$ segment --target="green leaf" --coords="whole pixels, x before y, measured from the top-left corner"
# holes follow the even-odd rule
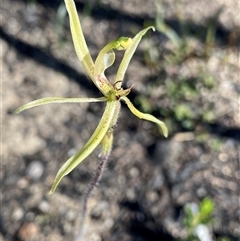
[[[200,204],[199,208],[199,212],[200,212],[202,216],[206,216],[211,215],[214,210],[214,204],[212,200],[210,198],[206,197],[207,198],[204,198]]]
[[[166,126],[163,122],[159,120],[155,117],[149,114],[143,113],[136,109],[131,102],[126,96],[124,96],[120,98],[122,99],[120,100],[124,100],[124,101],[127,105],[131,112],[136,116],[141,119],[144,119],[153,122],[157,124],[161,127],[162,132],[165,138],[166,137],[168,136],[168,130]]]
[[[105,97],[95,98],[71,98],[53,97],[46,97],[48,98],[44,98],[36,100],[35,100],[24,105],[18,108],[15,112],[17,114],[27,109],[34,107],[48,104],[53,103],[78,103],[95,102],[101,102],[106,101],[106,99]]]
[[[153,29],[151,30],[155,31],[155,28],[152,26],[146,28],[141,31],[133,38],[131,43],[127,48],[123,58],[118,69],[116,77],[115,84],[117,83],[118,84],[118,88],[116,89],[120,89],[123,80],[130,61],[138,45],[141,40],[142,36],[150,29]]]
[[[115,110],[118,106],[119,105],[118,101],[109,101],[108,100],[107,105],[99,124],[94,132],[83,148],[78,152],[66,161],[63,165],[59,170],[55,178],[54,182],[50,191],[51,195],[56,189],[62,178],[68,174],[87,157],[90,155],[103,139],[110,127],[113,119],[114,117]]]
[[[82,30],[75,4],[73,0],[65,0],[66,7],[69,15],[70,23],[70,27],[75,50],[79,59],[82,63],[85,69],[90,77],[93,81],[95,84],[94,77],[94,64],[88,49]]]

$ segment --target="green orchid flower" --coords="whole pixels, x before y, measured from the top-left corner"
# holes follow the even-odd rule
[[[67,160],[59,170],[56,176],[49,194],[54,192],[62,179],[62,178],[68,174],[93,152],[96,147],[100,144],[102,145],[102,149],[101,156],[107,159],[112,149],[113,135],[113,130],[118,118],[121,102],[122,101],[126,103],[131,112],[139,118],[147,120],[156,123],[161,129],[164,136],[167,137],[168,131],[164,123],[153,116],[149,114],[143,113],[136,109],[127,97],[130,92],[132,87],[125,89],[122,88],[122,84],[128,65],[143,35],[150,29],[155,30],[154,27],[148,27],[139,32],[133,39],[126,37],[122,37],[107,44],[99,53],[94,64],[90,54],[84,37],[74,1],[72,0],[65,0],[65,2],[70,21],[70,28],[75,49],[78,57],[85,69],[88,75],[96,86],[104,96],[97,98],[71,98],[51,97],[35,100],[20,107],[14,112],[19,113],[27,109],[38,106],[53,103],[71,103],[94,102],[106,102],[106,107],[102,117],[96,129],[90,138],[81,150]],[[116,51],[125,50],[123,58],[118,69],[115,81],[113,84],[109,82],[104,73],[106,69],[113,65],[115,58],[115,52]]]

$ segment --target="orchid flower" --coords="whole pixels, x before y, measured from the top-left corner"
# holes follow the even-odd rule
[[[78,57],[90,78],[103,95],[102,97],[96,98],[71,98],[51,97],[39,99],[26,104],[18,108],[15,112],[19,113],[27,109],[38,106],[53,103],[71,103],[94,102],[106,102],[106,107],[99,123],[94,132],[82,149],[67,160],[59,170],[53,183],[50,193],[53,193],[56,189],[63,177],[70,173],[75,168],[94,151],[94,150],[100,143],[102,146],[101,156],[108,157],[112,149],[113,135],[113,130],[118,118],[121,102],[125,102],[132,113],[139,118],[156,123],[161,129],[164,136],[167,137],[168,131],[164,123],[153,116],[149,114],[143,113],[136,109],[127,96],[130,92],[132,87],[125,89],[122,88],[122,84],[128,65],[143,35],[150,29],[155,30],[154,27],[148,27],[139,32],[133,39],[126,37],[121,37],[116,40],[109,43],[100,51],[95,61],[93,61],[86,43],[78,16],[75,4],[73,0],[65,0],[65,2],[70,21],[70,28],[75,49]],[[118,51],[123,49],[125,52],[117,72],[115,80],[113,84],[109,82],[104,73],[106,69],[113,65],[115,59],[115,55],[114,51]]]

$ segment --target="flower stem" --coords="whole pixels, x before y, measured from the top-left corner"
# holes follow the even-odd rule
[[[94,189],[98,186],[99,182],[101,179],[105,166],[106,166],[109,155],[105,155],[101,154],[99,156],[99,163],[96,171],[93,178],[86,191],[83,198],[82,207],[80,214],[80,222],[81,223],[77,224],[78,228],[79,229],[77,234],[74,239],[74,241],[79,241],[83,238],[84,230],[85,229],[83,229],[87,214],[88,208],[88,203],[90,198],[93,193]]]

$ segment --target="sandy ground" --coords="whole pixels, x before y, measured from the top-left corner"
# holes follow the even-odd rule
[[[212,55],[207,60],[191,59],[180,66],[174,66],[181,75],[193,75],[200,64],[214,77],[217,84],[213,90],[201,89],[202,105],[214,104],[215,122],[211,125],[200,124],[190,133],[184,133],[180,130],[173,131],[166,141],[152,125],[135,118],[124,105],[115,134],[114,148],[101,182],[89,203],[89,214],[85,227],[85,240],[131,241],[168,240],[186,235],[183,225],[183,206],[188,202],[198,202],[208,195],[214,200],[216,207],[214,213],[215,220],[210,231],[215,235],[226,235],[235,240],[240,237],[239,220],[240,211],[239,204],[239,149],[240,131],[239,96],[240,92],[239,77],[239,38],[235,41],[234,36],[239,33],[239,1],[202,1],[185,1],[180,6],[184,19],[204,28],[207,18],[214,16],[220,8],[218,27],[221,33]],[[77,104],[51,105],[32,109],[19,115],[13,115],[15,109],[26,102],[39,98],[52,96],[73,97],[100,96],[94,85],[90,83],[74,52],[68,28],[68,20],[64,25],[65,44],[60,42],[55,20],[58,2],[42,2],[32,6],[23,1],[3,1],[1,11],[0,43],[1,52],[1,193],[0,239],[4,241],[55,241],[72,240],[76,229],[75,224],[79,218],[82,196],[97,166],[98,149],[78,168],[65,177],[54,195],[47,195],[58,168],[67,158],[83,146],[95,128],[101,116],[104,104]],[[93,1],[88,2],[92,10],[91,15],[83,17],[83,27],[91,52],[95,56],[100,48],[108,41],[122,35],[134,35],[142,26],[143,20],[154,18],[156,9],[153,1],[111,1],[103,0],[99,6]],[[134,82],[135,94],[143,94],[142,90],[154,71],[143,65],[144,43],[139,49],[127,75],[127,85]],[[176,5],[171,1],[162,1],[166,10],[164,14],[169,23],[176,21]],[[200,129],[207,137],[204,142],[198,142],[197,135]],[[165,105],[169,101],[160,94],[158,105]],[[84,1],[79,1],[79,11],[88,11]],[[150,39],[154,43],[159,34],[150,34]],[[162,93],[161,86],[154,93]],[[114,72],[109,71],[110,78],[114,77]],[[223,35],[228,34],[229,38]]]

